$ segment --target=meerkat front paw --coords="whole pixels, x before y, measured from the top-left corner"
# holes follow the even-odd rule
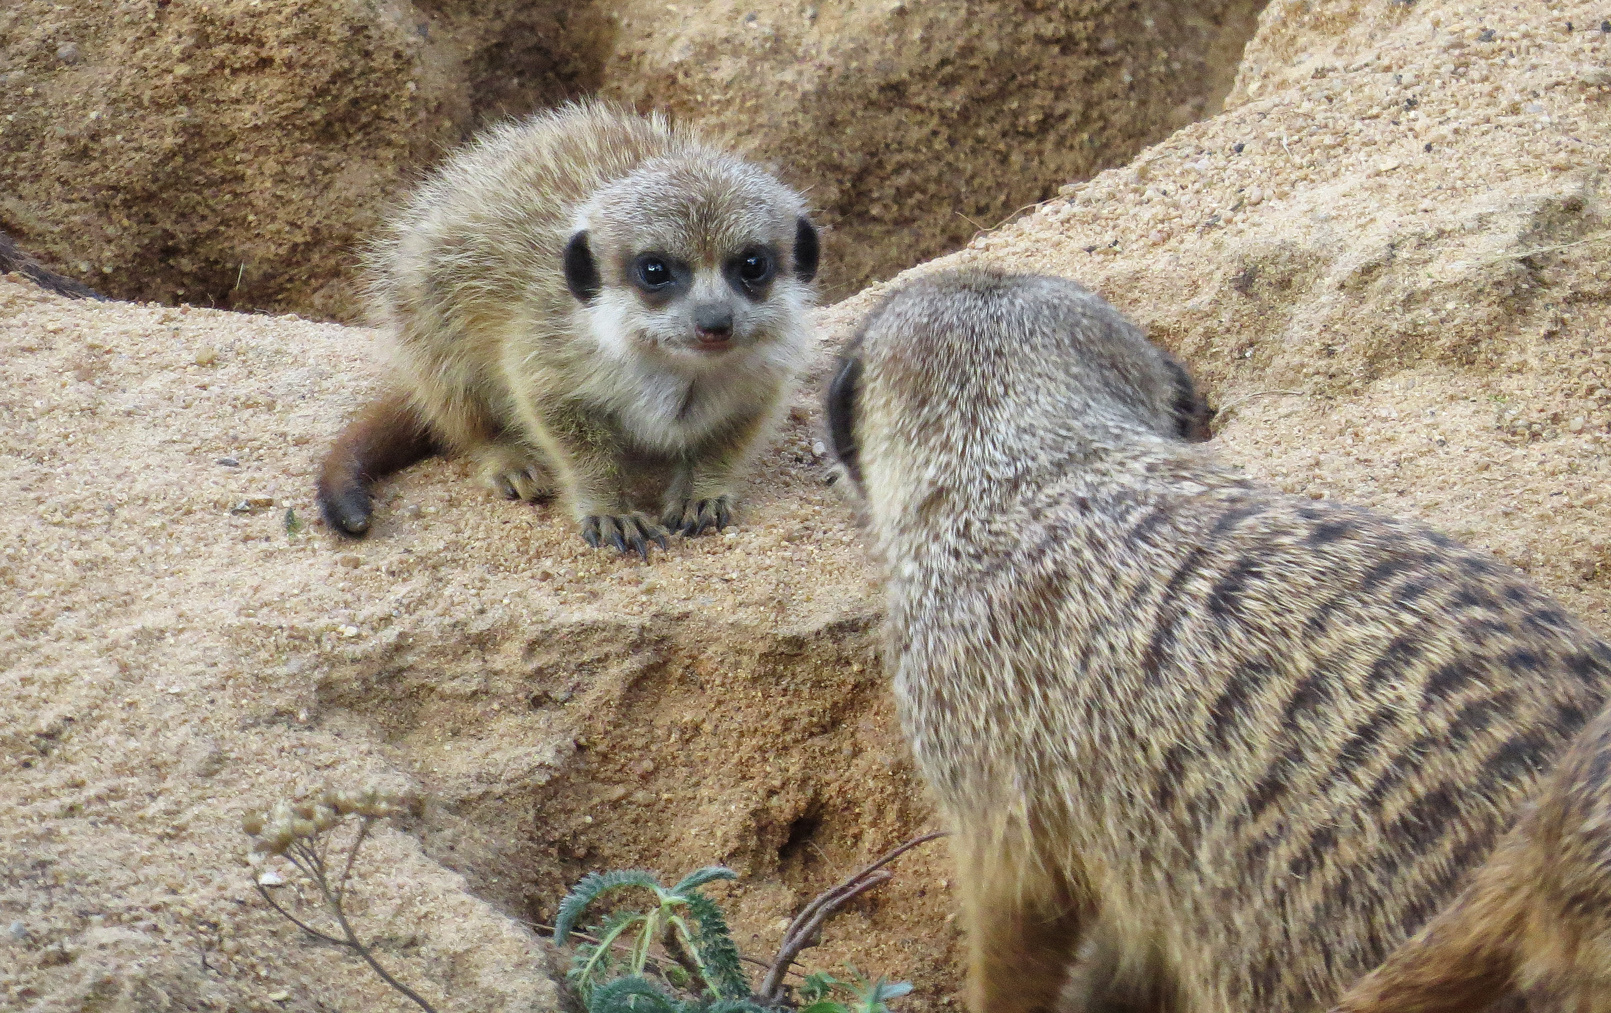
[[[581,526],[582,537],[590,546],[597,548],[606,543],[612,545],[621,552],[637,551],[646,561],[649,557],[649,542],[657,543],[663,551],[669,548],[666,531],[640,514],[633,513],[625,515],[590,515],[583,518]]]
[[[546,472],[537,465],[515,471],[506,471],[493,473],[487,476],[487,482],[494,492],[506,498],[532,501],[553,498],[555,491]]]
[[[679,500],[669,504],[660,522],[669,530],[679,532],[685,536],[695,536],[713,527],[720,532],[732,521],[732,499],[725,493],[712,498]]]
[[[551,498],[555,493],[553,478],[545,466],[518,448],[500,444],[483,447],[479,454],[482,481],[493,493],[507,499],[538,500]]]

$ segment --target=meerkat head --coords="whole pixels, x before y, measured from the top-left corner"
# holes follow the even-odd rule
[[[564,253],[564,273],[570,291],[580,302],[594,336],[605,350],[619,356],[651,354],[686,369],[718,368],[734,355],[765,346],[803,346],[803,314],[811,302],[819,252],[818,236],[798,195],[759,168],[730,156],[702,150],[650,160],[629,174],[602,187],[580,210]]]
[[[1099,297],[1068,280],[970,269],[928,276],[901,287],[878,305],[846,348],[827,395],[826,414],[834,454],[862,498],[877,512],[880,504],[896,509],[916,507],[935,489],[984,490],[1009,487],[1033,469],[1073,467],[1097,445],[1133,439],[1207,440],[1209,411],[1184,368]]]

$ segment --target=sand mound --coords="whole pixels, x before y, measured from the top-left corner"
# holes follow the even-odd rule
[[[60,300],[13,280],[0,282],[0,360],[11,396],[0,408],[0,587],[0,864],[3,868],[0,994],[18,1008],[195,1008],[402,1008],[350,960],[283,927],[251,893],[237,818],[246,808],[330,781],[415,785],[435,800],[423,821],[380,835],[364,873],[368,924],[399,974],[456,1009],[551,1009],[550,955],[518,919],[542,920],[567,883],[590,869],[641,863],[669,874],[724,860],[745,874],[731,895],[741,942],[763,957],[796,904],[929,820],[875,662],[877,603],[849,511],[824,486],[810,389],[750,483],[740,530],[680,544],[651,567],[585,549],[556,510],[490,500],[454,462],[431,461],[387,485],[375,535],[358,545],[336,543],[317,526],[288,536],[284,511],[310,516],[311,470],[331,432],[370,390],[369,332],[297,320]],[[1611,289],[1603,182],[1611,148],[1609,32],[1587,5],[1360,2],[1318,8],[1281,1],[1266,11],[1224,114],[1187,128],[949,259],[1070,275],[1102,291],[1190,362],[1220,408],[1220,452],[1273,484],[1422,518],[1516,562],[1596,627],[1611,633],[1611,557],[1605,535],[1611,419]],[[957,951],[942,851],[905,859],[900,879],[831,925],[821,964],[847,957],[919,984],[905,1009],[927,1013],[952,1005]],[[824,359],[870,303],[876,288],[823,312]]]

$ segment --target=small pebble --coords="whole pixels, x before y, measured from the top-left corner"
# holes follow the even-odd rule
[[[206,366],[214,364],[217,359],[217,354],[216,350],[209,346],[205,346],[197,350],[194,357],[195,364],[201,366]]]
[[[59,46],[56,52],[57,58],[62,62],[69,65],[76,64],[80,58],[80,50],[76,43],[68,42]]]
[[[239,460],[233,457],[223,457],[215,460],[215,464],[230,468],[239,467]]]
[[[285,885],[285,880],[275,870],[267,870],[258,876],[257,884],[266,887],[274,887]]]
[[[8,932],[12,938],[19,941],[25,939],[29,934],[27,928],[23,922],[19,921],[13,921],[8,928]]]
[[[825,455],[827,450],[825,443],[819,440],[812,443],[812,453],[819,458]]]
[[[337,558],[340,565],[347,568],[357,568],[361,566],[363,562],[362,557],[355,553],[346,553]]]
[[[402,508],[401,513],[408,518],[416,518],[420,516],[422,512],[421,507],[417,504],[408,504]]]

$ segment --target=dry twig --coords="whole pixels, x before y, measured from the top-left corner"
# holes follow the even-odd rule
[[[300,920],[276,902],[262,882],[254,884],[258,892],[268,904],[308,935],[333,944],[349,948],[363,958],[381,979],[429,1013],[437,1012],[424,998],[396,979],[375,959],[370,948],[359,940],[344,911],[345,888],[357,853],[369,834],[373,818],[366,816],[361,818],[358,830],[347,852],[339,878],[333,887],[330,882],[323,847],[316,848],[306,840],[296,840],[282,853],[283,857],[301,871],[316,887],[327,908],[334,916],[342,931],[341,938],[317,930]]]
[[[836,910],[855,897],[893,878],[894,873],[883,868],[899,856],[920,845],[947,835],[944,830],[925,834],[905,842],[815,898],[794,919],[785,931],[778,953],[756,994],[756,1001],[764,1006],[773,1007],[784,1003],[784,977],[802,950],[819,944],[821,927]]]

